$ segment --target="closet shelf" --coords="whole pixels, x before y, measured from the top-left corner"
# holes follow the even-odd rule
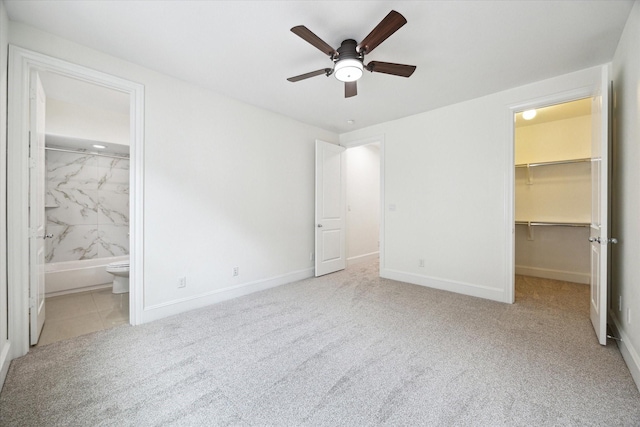
[[[590,158],[580,158],[578,159],[572,159],[555,161],[543,162],[532,163],[520,164],[515,165],[516,168],[524,168],[542,166],[558,165],[565,164],[582,163],[586,162],[590,162],[593,160]]]
[[[521,164],[516,164],[514,168],[526,168],[526,173],[527,177],[526,184],[531,186],[533,183],[533,178],[531,168],[533,167],[542,166],[561,165],[566,164],[585,163],[593,161],[591,158],[580,158],[578,159],[573,159],[563,160],[544,162],[533,163]]]
[[[576,227],[590,227],[591,223],[579,222],[557,222],[535,221],[515,221],[515,225],[539,226],[553,226]]]

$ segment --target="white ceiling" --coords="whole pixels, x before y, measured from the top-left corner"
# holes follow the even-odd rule
[[[332,131],[343,132],[406,116],[611,61],[622,30],[633,4],[633,0],[541,1],[71,1],[5,1],[9,18],[90,47],[232,97]],[[403,14],[409,22],[364,59],[417,65],[417,70],[411,78],[368,73],[358,82],[358,96],[345,100],[343,84],[331,77],[318,76],[294,84],[285,78],[331,66],[329,58],[288,30],[293,26],[304,25],[336,49],[342,40],[352,37],[360,42],[392,8]]]

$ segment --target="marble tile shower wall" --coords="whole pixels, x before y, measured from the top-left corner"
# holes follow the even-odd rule
[[[46,150],[46,203],[47,233],[54,235],[53,239],[47,239],[46,263],[91,259],[129,254],[129,160],[105,157],[88,154],[72,153]]]

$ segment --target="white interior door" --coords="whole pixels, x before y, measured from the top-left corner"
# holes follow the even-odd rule
[[[609,120],[610,108],[609,95],[610,80],[608,66],[604,66],[602,70],[602,76],[592,101],[592,160],[591,164],[592,186],[592,204],[590,236],[591,248],[590,310],[590,317],[600,344],[606,345],[608,274],[610,233],[609,212],[609,178],[610,174],[609,159],[610,150],[609,131]]]
[[[346,265],[345,235],[346,193],[345,148],[337,145],[317,140],[316,145],[316,173],[315,222],[316,226],[315,241],[315,277],[344,269]]]
[[[44,175],[45,167],[45,116],[46,98],[44,90],[37,72],[32,71],[30,82],[30,121],[29,198],[29,222],[30,232],[29,241],[30,263],[29,281],[30,325],[30,341],[31,345],[37,344],[45,319],[45,284],[44,275],[45,253],[45,211],[44,207],[45,197],[45,179]]]

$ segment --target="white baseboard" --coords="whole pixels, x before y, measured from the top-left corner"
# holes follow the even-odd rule
[[[437,278],[409,273],[388,269],[380,269],[380,275],[381,277],[413,284],[462,294],[501,302],[506,302],[504,290],[480,285]]]
[[[639,391],[640,391],[640,355],[637,349],[634,348],[628,336],[622,328],[618,319],[614,315],[609,315],[609,325],[614,335],[620,339],[620,341],[616,341],[625,362]]]
[[[378,252],[374,252],[367,254],[360,255],[348,258],[347,261],[347,266],[350,266],[361,262],[372,261],[379,259],[379,252],[377,251]]]
[[[12,360],[15,356],[12,357],[11,346],[11,342],[5,339],[2,349],[0,353],[0,390],[2,390],[8,371],[10,364]]]
[[[309,278],[314,276],[314,268],[303,269],[282,275],[250,282],[212,291],[205,293],[163,303],[151,306],[145,307],[141,317],[141,323],[145,323],[181,313],[192,310],[205,307],[217,303],[253,293],[283,285],[289,283]]]
[[[590,273],[583,273],[559,270],[547,269],[544,268],[515,265],[515,274],[536,277],[558,280],[576,283],[589,284],[590,282]]]

